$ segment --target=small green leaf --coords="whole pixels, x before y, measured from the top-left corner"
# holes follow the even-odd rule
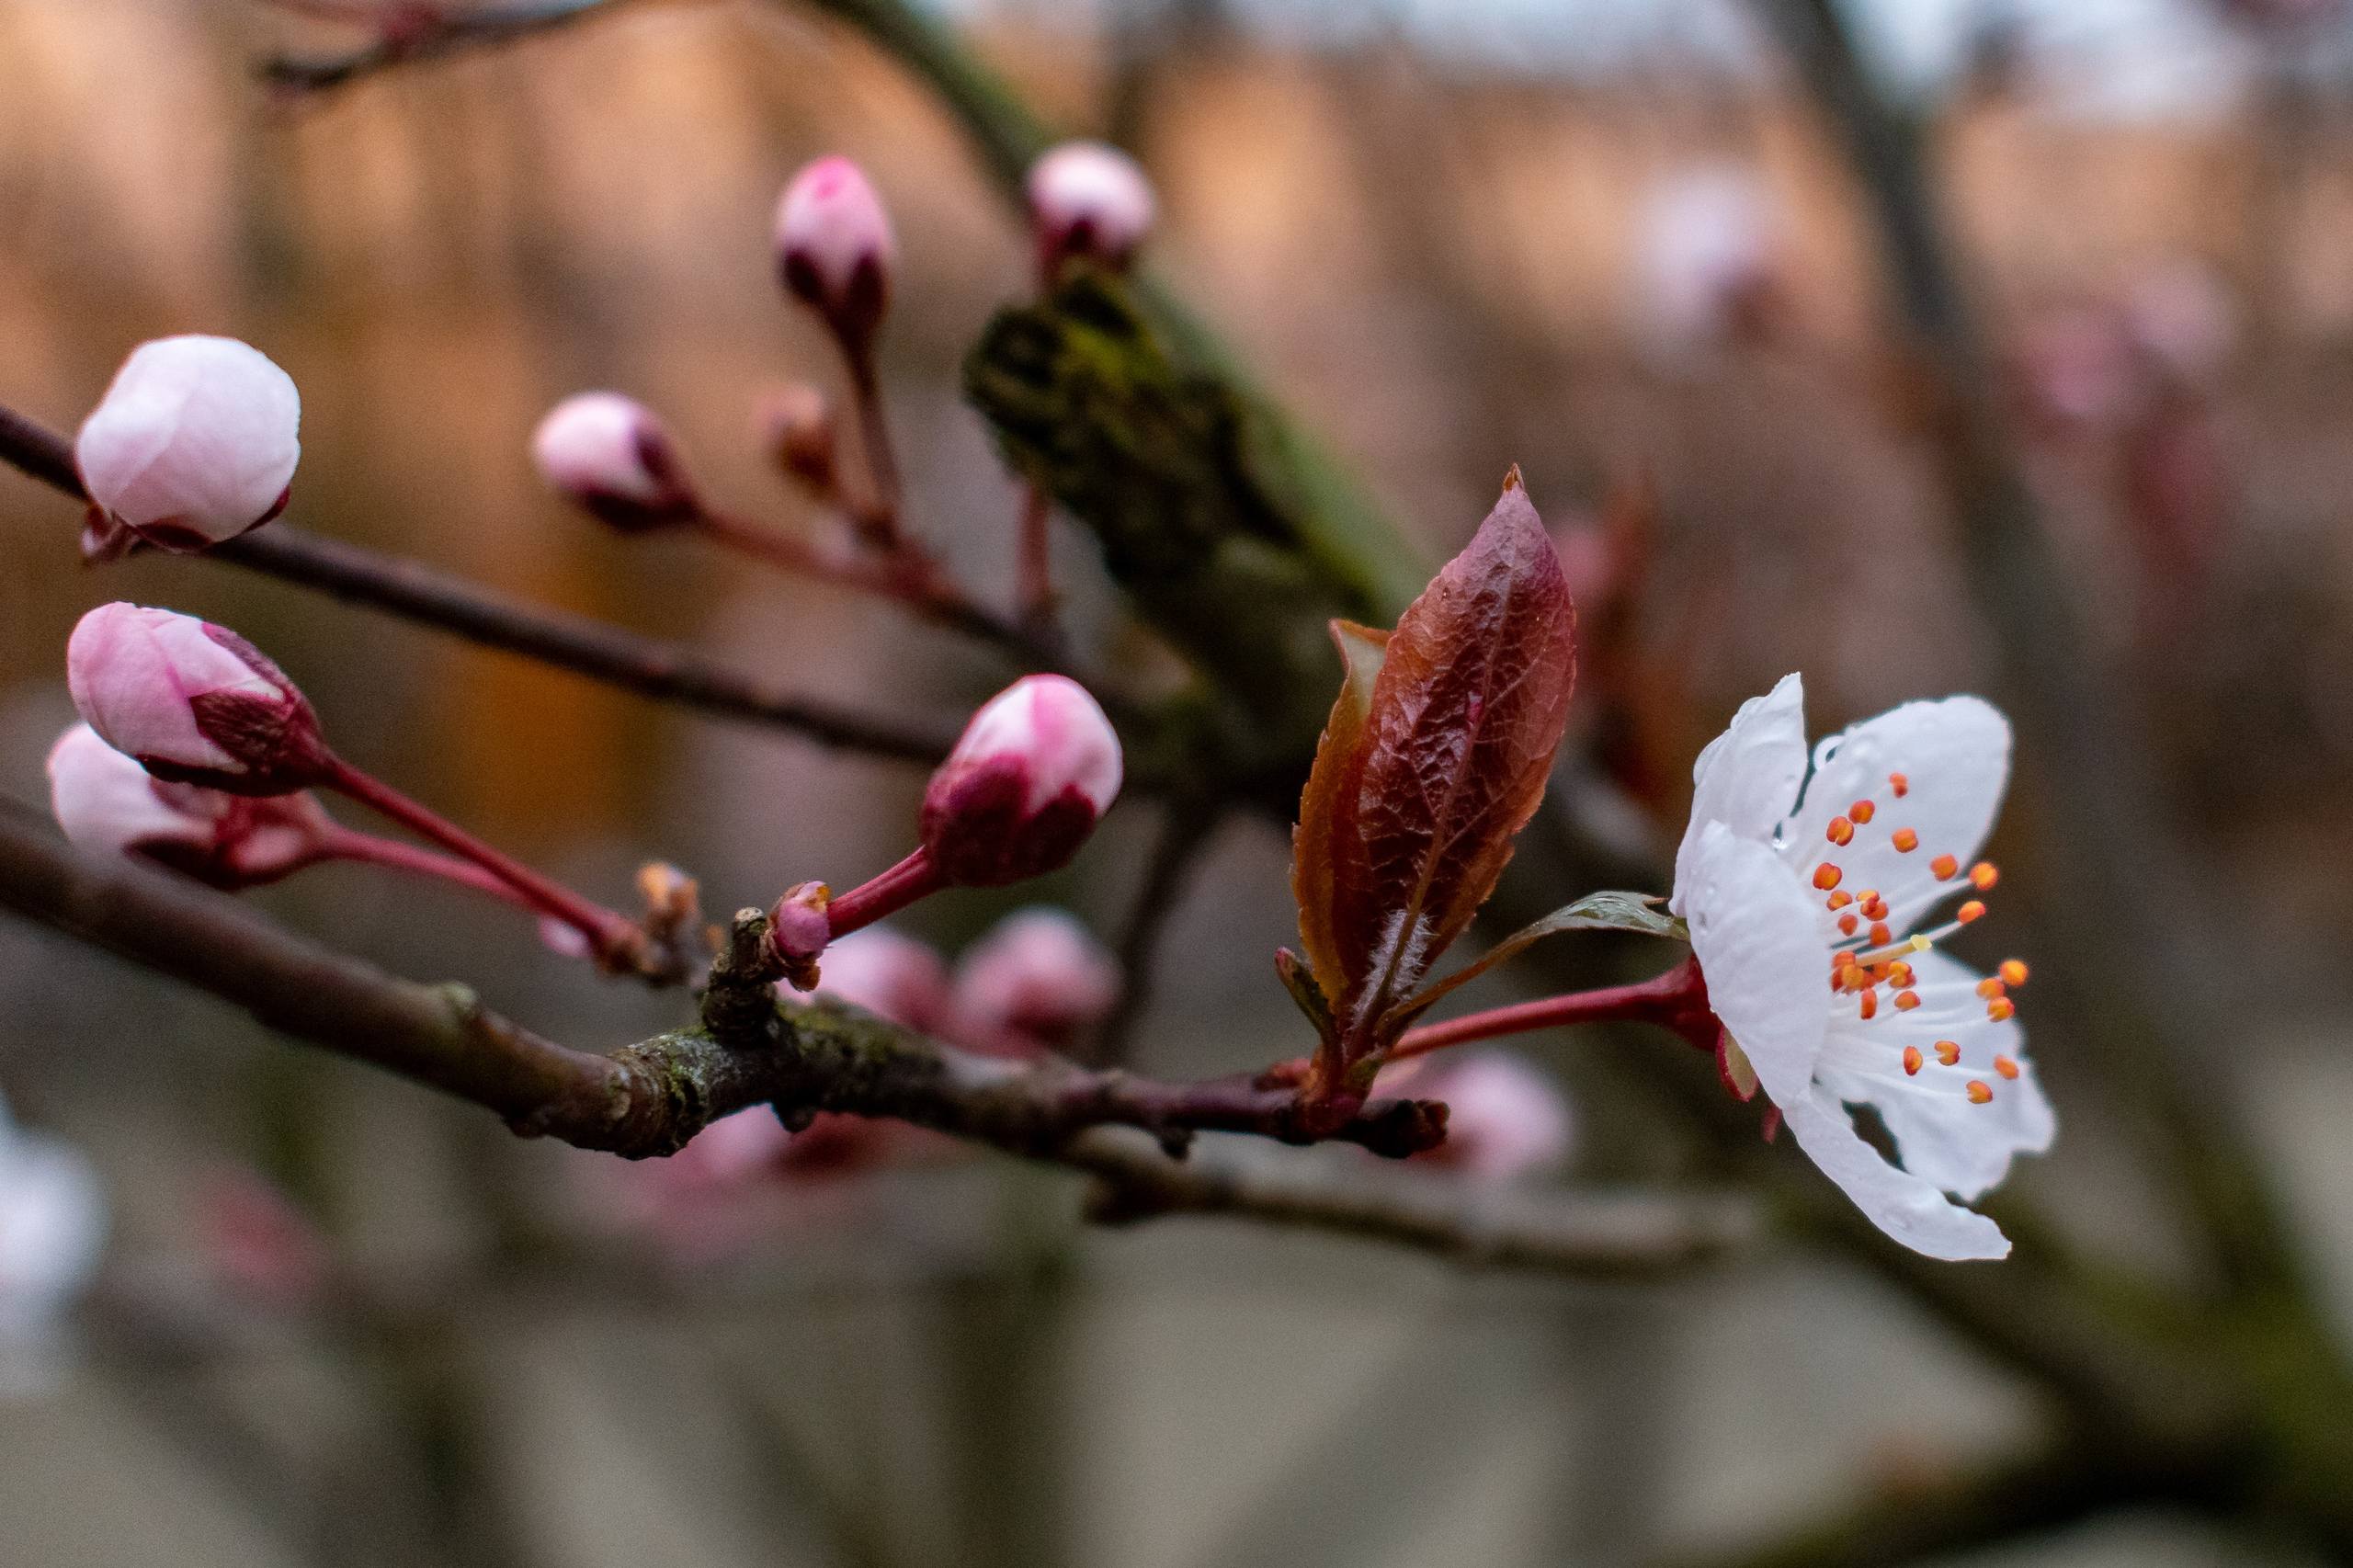
[[[1665,900],[1654,895],[1609,891],[1592,893],[1540,919],[1502,940],[1472,964],[1427,987],[1390,1010],[1382,1018],[1382,1038],[1392,1038],[1438,1000],[1547,937],[1579,930],[1618,930],[1689,940],[1687,922],[1664,911]]]
[[[1296,1005],[1317,1032],[1319,1040],[1328,1041],[1333,1038],[1335,1026],[1328,1000],[1315,978],[1295,952],[1286,948],[1278,949],[1275,960],[1278,974]]]

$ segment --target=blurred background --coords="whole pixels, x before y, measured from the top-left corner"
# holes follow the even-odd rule
[[[513,1139],[475,1110],[270,1038],[226,1008],[14,924],[0,924],[0,1083],[17,1117],[88,1152],[111,1214],[98,1280],[0,1415],[0,1557],[28,1563],[1618,1564],[1742,1541],[1867,1490],[1999,1452],[2039,1419],[2035,1401],[1860,1276],[1789,1253],[1639,1289],[1493,1278],[1364,1244],[1198,1221],[1086,1233],[1071,1183],[990,1160],[926,1158],[701,1183]],[[1133,150],[1163,199],[1154,265],[1347,460],[1434,563],[1466,538],[1517,461],[1579,583],[1588,644],[1577,734],[1618,833],[1672,844],[1692,758],[1741,699],[1802,668],[1815,730],[1985,680],[1987,645],[1946,547],[1945,499],[1909,409],[1858,195],[1754,18],[1731,0],[1108,0],[957,6],[971,43],[1056,122]],[[351,43],[351,32],[236,0],[0,0],[0,401],[70,428],[140,339],[208,330],[261,346],[303,391],[302,522],[668,638],[842,700],[944,721],[995,687],[1002,665],[891,610],[743,568],[686,540],[615,538],[542,492],[526,457],[532,425],[563,393],[611,386],[661,410],[717,494],[786,526],[811,520],[758,452],[752,410],[781,381],[838,381],[824,339],[774,289],[767,223],[782,180],[824,151],[858,157],[891,202],[904,256],[884,364],[918,529],[988,597],[1008,596],[1018,494],[958,392],[957,364],[994,309],[1031,288],[1028,242],[939,108],[891,61],[827,18],[762,0],[657,4],[293,102],[253,78],[259,56]],[[2329,6],[2161,0],[1852,0],[1876,72],[1931,125],[1931,156],[1996,346],[2006,413],[2107,661],[2151,728],[2186,864],[2231,929],[2244,1028],[2216,1056],[2250,1105],[2341,1316],[2353,1303],[2348,969],[2353,803],[2353,28]],[[654,856],[699,874],[712,911],[876,871],[904,848],[919,773],[697,719],[202,562],[148,558],[85,573],[70,506],[0,472],[0,788],[40,801],[74,618],[113,597],[203,613],[273,652],[354,760],[608,901]],[[1284,835],[1256,819],[1224,826],[1176,899],[1136,1060],[1170,1076],[1254,1067],[1302,1044],[1267,954],[1293,936]],[[331,868],[260,896],[290,923],[414,977],[462,979],[547,1035],[604,1048],[673,1023],[676,998],[589,984],[495,908]],[[2089,1078],[2049,1029],[2035,1037],[2066,1136],[2018,1180],[2109,1252],[2164,1246]],[[1048,888],[937,899],[903,925],[952,955],[1014,904],[1048,896],[1112,934],[1135,895],[1153,812],[1131,806]],[[1677,1160],[1573,1038],[1527,1042],[1571,1101],[1577,1184],[1671,1182]],[[2293,1551],[2155,1509],[2105,1518],[1983,1560],[2023,1563],[2294,1562]],[[1124,656],[1100,568],[1073,528],[1057,538],[1081,635]]]

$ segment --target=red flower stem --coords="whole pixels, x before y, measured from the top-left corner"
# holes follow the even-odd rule
[[[870,881],[829,900],[826,912],[831,937],[836,939],[904,908],[946,885],[926,851],[919,847],[897,864]]]
[[[699,506],[694,514],[694,527],[726,547],[766,562],[785,572],[871,591],[876,585],[870,574],[859,571],[856,563],[831,559],[815,545],[800,537],[706,506]]]
[[[1032,482],[1026,488],[1018,546],[1018,606],[1023,621],[1033,626],[1043,626],[1051,619],[1055,598],[1051,577],[1049,498],[1041,485]]]
[[[338,860],[382,867],[460,886],[494,897],[536,915],[542,912],[508,882],[471,861],[401,841],[338,826],[322,837],[316,858],[320,860]]]
[[[880,551],[843,559],[804,540],[733,515],[704,506],[696,513],[695,526],[717,542],[795,574],[852,591],[897,601],[928,620],[1008,650],[1030,663],[1042,663],[1041,652],[1025,643],[1023,631],[972,600],[924,549],[911,540],[896,536]]]
[[[1631,984],[1563,994],[1488,1010],[1407,1030],[1382,1060],[1390,1063],[1459,1044],[1575,1024],[1613,1021],[1650,1021],[1693,1036],[1707,1010],[1705,988],[1695,962],[1686,961],[1650,980]]]
[[[579,930],[603,958],[618,959],[634,950],[642,942],[637,926],[614,911],[603,908],[501,852],[397,790],[332,755],[327,758],[325,785],[346,794],[479,867],[515,892],[522,903]]]
[[[871,495],[871,506],[859,511],[858,520],[871,540],[893,552],[902,548],[902,484],[892,440],[888,427],[870,347],[856,347],[846,342],[843,346],[851,384],[852,402],[859,433],[859,445],[867,471]]]

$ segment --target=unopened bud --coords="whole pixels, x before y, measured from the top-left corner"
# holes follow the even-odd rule
[[[830,891],[823,881],[806,881],[788,890],[769,910],[768,945],[789,981],[797,990],[811,990],[816,983],[815,961],[824,951],[833,933],[829,915]]]
[[[773,390],[763,396],[756,415],[760,442],[779,467],[819,496],[833,496],[838,485],[836,426],[825,399],[818,390],[804,383],[793,383]]]
[[[854,358],[866,354],[887,306],[897,246],[890,220],[875,190],[858,165],[844,156],[827,156],[804,166],[784,188],[775,219],[774,242],[782,282],[792,294],[824,318]]]
[[[1052,148],[1031,166],[1027,181],[1027,193],[1042,269],[1049,280],[1064,258],[1086,256],[1118,268],[1126,266],[1154,224],[1157,207],[1150,182],[1134,160],[1116,148],[1096,142],[1073,142]]]
[[[926,944],[884,927],[871,926],[840,938],[825,949],[817,994],[854,1006],[904,1028],[925,1032],[936,1032],[949,1013],[949,987],[946,965],[937,952]]]
[[[1665,179],[1647,194],[1640,226],[1640,303],[1654,347],[1670,354],[1713,347],[1728,340],[1768,336],[1779,311],[1785,288],[1780,211],[1760,178],[1746,166],[1719,164],[1689,167]]]
[[[1420,1157],[1432,1163],[1453,1165],[1482,1180],[1510,1181],[1556,1172],[1566,1163],[1573,1143],[1573,1124],[1567,1100],[1551,1079],[1509,1052],[1487,1051],[1412,1062],[1381,1076],[1383,1093],[1406,1088],[1416,1097],[1444,1101],[1449,1110],[1445,1142]]]
[[[299,458],[300,396],[290,377],[261,353],[236,339],[184,335],[143,343],[124,362],[99,404],[83,423],[75,442],[75,463],[96,510],[88,550],[97,554],[119,553],[122,530],[163,549],[190,552],[232,539],[274,517],[285,506]]]
[[[76,724],[62,734],[46,761],[53,814],[69,841],[87,852],[143,858],[230,892],[276,881],[318,859],[332,825],[322,806],[307,792],[258,800],[154,778],[136,760],[115,749],[85,724]]]
[[[609,391],[574,394],[556,405],[540,422],[532,439],[533,459],[545,482],[601,520],[622,531],[643,531],[690,521],[699,508],[695,491],[673,439],[656,416],[638,402]]]
[[[86,613],[74,629],[67,649],[68,687],[81,716],[109,745],[133,757],[158,778],[254,796],[282,795],[324,780],[330,761],[309,703],[272,661],[234,633],[188,616],[116,601]]]
[[[971,1039],[981,1040],[1011,1035],[1027,1037],[1052,1050],[1062,1050],[1109,1015],[1122,993],[1122,974],[1115,957],[1075,919],[1063,911],[1040,906],[1010,915],[964,954],[958,967],[955,992],[956,1016]]]
[[[920,824],[925,852],[940,878],[950,884],[994,887],[1055,870],[1069,861],[1118,795],[1123,773],[1120,741],[1100,707],[1083,687],[1062,676],[1034,675],[1017,681],[979,710],[926,789]]]

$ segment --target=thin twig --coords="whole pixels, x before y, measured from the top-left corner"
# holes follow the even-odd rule
[[[784,692],[672,644],[498,595],[421,563],[300,531],[281,521],[204,551],[204,559],[224,561],[584,676],[651,699],[741,721],[791,730],[822,744],[887,757],[927,763],[944,758],[954,738],[949,730],[899,725]],[[66,437],[15,412],[0,407],[0,460],[69,495],[86,501]]]
[[[2154,1458],[2119,1449],[2094,1433],[2075,1433],[2067,1441],[2041,1444],[1993,1461],[1889,1485],[1768,1541],[1716,1551],[1674,1554],[1659,1559],[1654,1568],[1886,1568],[1958,1555],[2027,1533],[2042,1531],[2133,1506],[2213,1507],[2217,1455],[2189,1454]]]
[[[1160,942],[1199,852],[1223,819],[1223,813],[1205,803],[1178,799],[1170,801],[1149,861],[1114,949],[1122,982],[1120,998],[1091,1043],[1086,1059],[1099,1065],[1115,1065],[1126,1060],[1132,1031],[1148,1006],[1159,967],[1156,961]]]
[[[1176,1212],[1235,1214],[1385,1239],[1496,1266],[1581,1275],[1669,1273],[1718,1256],[1750,1233],[1744,1211],[1643,1204],[1636,1218],[1617,1208],[1502,1208],[1477,1186],[1434,1174],[1391,1185],[1261,1166],[1204,1149],[1175,1161],[1105,1124],[1140,1125],[1172,1142],[1191,1127],[1282,1131],[1282,1096],[1252,1096],[1244,1084],[1167,1085],[1054,1063],[1034,1068],[964,1054],[831,1003],[772,1006],[759,1040],[727,1044],[704,1028],[665,1034],[602,1057],[554,1044],[492,1013],[466,988],[408,983],[277,927],[228,896],[127,861],[90,858],[57,841],[27,808],[0,802],[0,906],[232,1002],[278,1032],[409,1077],[493,1110],[520,1132],[635,1156],[671,1153],[716,1117],[766,1103],[790,1119],[820,1110],[893,1118],[1096,1176],[1107,1188],[1101,1212],[1125,1219]],[[1432,1108],[1413,1101],[1372,1102],[1347,1136],[1393,1152],[1418,1145]],[[724,961],[712,994],[729,986]]]
[[[382,35],[360,49],[339,54],[311,58],[275,55],[259,62],[256,74],[274,87],[291,93],[318,93],[339,87],[389,67],[407,62],[446,57],[579,22],[611,7],[612,0],[520,0],[494,10],[453,11],[417,27]]]

